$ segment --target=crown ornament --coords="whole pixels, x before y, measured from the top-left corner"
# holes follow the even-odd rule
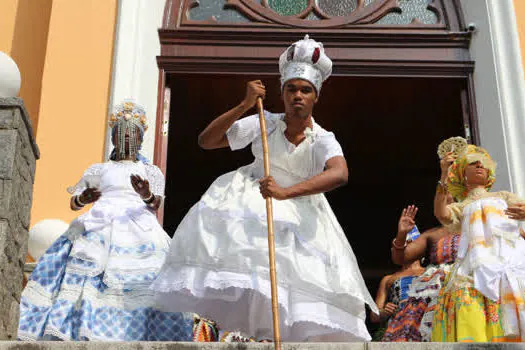
[[[323,44],[314,40],[309,38],[308,34],[303,39],[294,43],[281,54],[279,62],[279,68],[281,76],[281,88],[283,88],[286,82],[293,79],[302,79],[311,83],[319,95],[323,82],[332,74],[332,62],[329,57],[325,54]]]
[[[110,115],[109,120],[109,127],[112,128],[121,123],[129,123],[135,125],[140,128],[142,132],[145,132],[148,128],[146,115],[143,107],[130,100],[127,100],[114,107],[114,112]]]

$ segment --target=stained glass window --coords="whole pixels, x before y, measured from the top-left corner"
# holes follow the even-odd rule
[[[296,15],[300,13],[305,10],[308,4],[308,0],[268,0],[268,4],[273,10],[281,15],[285,16],[289,16]],[[330,0],[333,1],[335,0]]]
[[[425,24],[437,24],[438,19],[435,13],[427,9],[428,5],[433,1],[431,0],[399,0],[400,6],[403,12],[399,13],[391,13],[385,16],[378,21],[377,24],[390,25],[401,25],[410,24],[414,19],[418,19],[421,22]]]
[[[330,16],[347,16],[357,8],[357,0],[341,0],[337,1],[331,0],[316,0],[319,7],[323,12]]]
[[[248,18],[236,10],[232,9],[224,8],[226,0],[199,0],[199,5],[189,11],[188,19],[193,20],[209,20],[213,15],[217,20],[219,22],[249,22]]]
[[[401,8],[401,13],[389,13],[378,21],[377,24],[386,25],[401,25],[410,24],[415,18],[425,24],[433,24],[437,23],[438,19],[435,13],[427,9],[432,0],[398,0]],[[199,5],[189,11],[189,20],[207,20],[214,16],[220,22],[249,22],[249,19],[237,10],[232,8],[224,8],[226,0],[199,0]],[[321,10],[330,16],[346,16],[356,10],[357,6],[358,0],[314,0]],[[308,0],[267,0],[268,4],[272,10],[281,15],[286,16],[291,16],[296,15],[304,11],[308,4]],[[312,13],[307,16],[306,20],[320,20],[315,14]],[[364,5],[368,6],[379,0],[364,0]],[[251,0],[260,4],[262,0]]]

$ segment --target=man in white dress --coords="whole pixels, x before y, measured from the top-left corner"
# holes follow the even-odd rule
[[[255,159],[253,163],[219,177],[187,214],[175,232],[169,255],[153,287],[157,291],[156,298],[160,305],[170,311],[192,311],[217,321],[221,329],[240,331],[260,339],[273,337],[268,256],[265,198],[274,197],[277,275],[282,341],[365,341],[370,339],[365,323],[365,302],[377,313],[377,308],[365,285],[352,250],[323,193],[345,184],[348,180],[348,169],[342,150],[333,133],[326,131],[313,120],[312,113],[324,80],[331,74],[332,61],[325,55],[323,45],[306,37],[290,46],[280,57],[282,92],[285,114],[265,113],[267,123],[271,176],[264,177],[263,156],[258,115],[241,118],[256,103],[257,97],[265,97],[265,88],[261,81],[248,82],[246,96],[239,105],[213,120],[199,136],[199,143],[203,149],[230,147],[233,151],[250,145]]]

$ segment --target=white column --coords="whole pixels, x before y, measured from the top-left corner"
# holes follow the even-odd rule
[[[496,189],[510,190],[525,197],[525,179],[524,175],[525,165],[525,89],[524,72],[521,58],[520,45],[514,9],[512,0],[461,0],[467,23],[475,23],[477,28],[473,35],[471,50],[472,56],[476,63],[474,76],[477,106],[481,138],[481,145],[487,149],[498,163]]]
[[[153,160],[154,142],[154,135],[157,103],[158,73],[156,58],[160,53],[160,46],[157,29],[161,27],[165,0],[120,0],[119,5],[115,40],[114,61],[110,102],[110,108],[124,99],[131,98],[146,108],[149,129],[145,136],[142,152],[148,159]],[[106,142],[106,158],[113,147],[110,140],[110,133],[108,132]]]

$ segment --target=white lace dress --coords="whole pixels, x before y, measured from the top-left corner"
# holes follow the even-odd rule
[[[227,134],[230,146],[234,150],[251,145],[255,159],[253,163],[219,177],[187,214],[176,230],[167,259],[152,287],[156,290],[159,305],[169,311],[190,311],[215,320],[223,330],[240,331],[259,338],[273,338],[265,200],[260,196],[258,180],[263,177],[263,157],[258,116],[249,116],[234,123]],[[360,341],[371,340],[365,325],[365,303],[369,304],[373,310],[377,308],[364,283],[355,257],[343,231],[323,193],[281,201],[273,200],[276,249],[276,259],[282,340],[287,341]],[[266,112],[271,162],[271,174],[280,186],[287,187],[306,180],[322,172],[328,159],[342,155],[342,150],[332,133],[326,131],[314,122],[312,129],[307,129],[305,141],[295,147],[285,138],[286,125],[283,120],[284,115]]]
[[[169,237],[159,224],[154,213],[150,211],[131,186],[130,175],[136,174],[148,180],[153,193],[162,196],[164,191],[164,178],[158,167],[140,162],[111,162],[96,164],[87,169],[75,192],[78,196],[85,188],[85,182],[97,182],[102,195],[87,212],[73,221],[67,231],[59,237],[40,259],[22,295],[20,309],[19,339],[26,340],[56,339],[69,340],[116,340],[127,341],[150,340],[191,340],[193,319],[181,313],[163,313],[154,308],[154,293],[149,288],[164,261],[169,248]]]

